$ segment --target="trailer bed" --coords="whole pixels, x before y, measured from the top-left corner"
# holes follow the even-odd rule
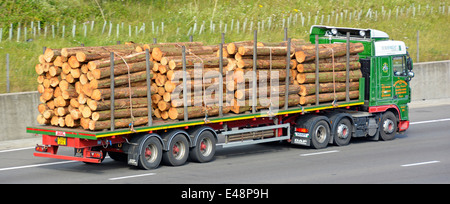
[[[276,113],[272,115],[268,115],[267,110],[253,114],[252,113],[246,114],[240,114],[228,113],[221,117],[216,116],[212,117],[208,117],[205,122],[205,118],[201,118],[191,119],[186,122],[182,120],[157,120],[153,121],[153,126],[140,126],[134,128],[136,132],[146,132],[167,129],[185,127],[208,124],[220,123],[224,122],[258,118],[274,116],[278,115],[291,114],[305,112],[309,112],[321,110],[345,107],[364,105],[360,91],[360,100],[353,100],[349,102],[339,102],[337,106],[334,106],[330,103],[323,104],[318,106],[289,107],[287,110],[281,109]],[[26,128],[27,133],[42,134],[49,135],[70,137],[94,140],[105,137],[122,135],[134,133],[128,128],[119,129],[112,131],[108,130],[100,131],[90,131],[79,128],[65,128],[43,125],[37,126],[30,126]]]

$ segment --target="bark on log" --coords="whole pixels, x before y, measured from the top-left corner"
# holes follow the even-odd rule
[[[333,70],[334,69],[334,71],[346,71],[346,62],[336,63],[338,62],[334,63],[334,68],[333,67],[333,63],[320,63],[319,66],[319,72],[332,72]],[[299,73],[315,72],[316,68],[316,67],[315,63],[307,63],[303,64],[298,64],[296,68]],[[355,70],[361,68],[361,66],[360,62],[356,61],[357,62],[353,61],[349,62],[349,70]]]
[[[115,119],[126,118],[130,118],[132,112],[133,117],[137,117],[146,116],[148,115],[148,109],[146,108],[133,108],[133,110],[132,110],[128,108],[124,109],[115,109],[114,112],[114,117]],[[91,117],[93,121],[111,120],[111,111],[109,110],[105,110],[103,111],[93,112]]]
[[[272,54],[272,56],[281,55],[287,56],[287,47],[258,47],[257,50],[257,55],[260,56],[264,55],[268,55]],[[253,55],[253,46],[243,46],[239,47],[238,51],[240,55]],[[293,53],[294,55],[294,51],[292,48],[290,54],[292,58]]]
[[[146,69],[146,64],[145,59],[144,61],[132,63],[128,63],[127,62],[128,66],[125,64],[120,64],[114,67],[114,75],[116,76],[120,75],[127,74],[129,68],[130,73],[147,70]],[[105,67],[101,68],[92,70],[91,71],[92,74],[94,79],[100,79],[108,77],[112,74],[111,73],[110,67]],[[150,67],[153,67],[154,65],[153,61],[150,61]]]
[[[145,97],[141,98],[132,98],[131,103],[129,98],[119,99],[115,99],[114,101],[114,105],[115,109],[123,109],[130,108],[130,106],[133,106],[133,108],[147,107],[147,99],[148,98]],[[109,100],[100,101],[92,100],[88,100],[87,103],[88,107],[93,111],[99,111],[106,110],[110,109],[111,101]]]
[[[319,59],[324,58],[331,58],[334,53],[335,58],[336,57],[342,56],[346,55],[346,43],[339,43],[335,44],[322,44],[322,45],[319,49]],[[315,49],[305,49],[301,48],[304,46],[300,46],[302,47],[295,49],[295,56],[296,60],[300,63],[302,63],[306,61],[310,61],[315,60],[316,54],[316,53]],[[364,47],[362,43],[350,43],[350,54],[354,54],[359,53],[364,51]]]
[[[266,97],[268,98],[259,98],[257,99],[257,103],[255,108],[258,110],[261,109],[265,109],[270,107],[283,107],[285,103],[285,97],[278,97],[272,98],[272,104],[272,106],[270,102],[271,102],[271,97]],[[252,109],[252,100],[237,100],[235,99],[231,108],[231,111],[238,114]],[[300,102],[300,96],[297,94],[290,94],[288,97],[288,106],[294,106],[299,104]],[[278,102],[278,106],[277,106],[276,102]]]
[[[286,87],[285,85],[281,85],[279,86],[265,86],[267,87],[258,86],[257,92],[258,96],[258,97],[262,94],[263,94],[265,88],[265,96],[269,97],[278,95],[279,96],[284,96]],[[245,99],[251,99],[253,95],[252,87],[240,90],[236,90],[234,95],[236,99],[242,100]],[[289,90],[288,94],[295,94],[300,92],[301,90],[301,86],[299,85],[290,84],[289,86]]]
[[[334,100],[336,96],[336,100],[345,100],[346,98],[346,93],[344,92],[337,92],[336,94],[332,93],[329,93],[319,94],[319,102],[329,102]],[[315,95],[312,95],[308,96],[301,96],[300,100],[300,104],[302,105],[309,104],[314,104],[316,101],[316,97]],[[359,91],[350,91],[349,94],[349,98],[352,99],[357,99],[359,96]]]
[[[123,59],[119,57],[115,56],[114,59],[114,64],[117,65],[126,63],[124,62],[125,60],[128,64],[130,63],[142,61],[146,61],[144,60],[146,59],[145,52],[139,52],[141,53],[136,53],[124,56],[123,55]],[[109,57],[108,59],[103,59],[91,61],[88,63],[88,67],[90,71],[103,67],[109,67],[111,62]]]
[[[182,54],[182,48],[180,47],[155,47],[154,49],[153,47],[151,54],[153,59],[157,61],[161,61],[162,57],[165,56],[181,56]],[[206,47],[186,47],[186,55],[210,55],[214,53],[212,48]]]
[[[129,88],[129,87],[120,88],[116,88],[114,93],[114,97],[118,99],[121,98],[125,98],[130,96],[131,94],[131,97],[142,97],[147,96],[147,88],[146,86],[143,86],[139,87],[133,87]],[[105,89],[97,89],[93,90],[91,97],[94,100],[106,100],[111,98],[111,89],[107,88]],[[157,90],[156,90],[152,88],[151,90],[151,94],[155,94]]]
[[[188,117],[189,119],[194,118],[198,118],[205,117],[205,113],[207,112],[208,116],[217,116],[219,112],[219,107],[217,106],[207,106],[206,108],[202,106],[192,106],[187,108],[188,110]],[[174,120],[177,119],[183,119],[184,117],[184,109],[183,107],[179,108],[171,107],[168,112],[169,118]],[[226,106],[224,106],[222,110],[223,110],[224,115],[230,111],[230,107]]]
[[[323,72],[319,73],[319,83],[329,82],[333,82],[333,75],[334,77],[335,82],[345,82],[346,80],[346,73],[345,71],[342,71],[338,72]],[[296,78],[298,83],[300,84],[309,83],[315,83],[315,73],[299,73]],[[358,81],[362,76],[362,72],[359,70],[353,70],[349,71],[349,77],[350,81]]]
[[[285,69],[286,67],[286,57],[283,59],[274,60],[266,59],[257,59],[257,69],[268,69],[271,67],[274,69]],[[236,63],[238,68],[252,68],[253,66],[253,59],[244,59],[246,58],[239,60],[238,59]],[[296,68],[297,66],[297,61],[293,59],[291,60],[290,61],[290,68]]]
[[[126,74],[118,76],[114,78],[114,86],[127,85],[128,85],[129,82],[132,83],[143,81],[145,81],[147,72],[145,71],[141,71],[139,72],[131,73],[130,75]],[[97,80],[95,79],[90,81],[91,88],[95,89],[100,88],[107,88],[111,86],[111,82],[110,78],[104,78],[106,79]],[[152,73],[150,73],[150,77],[152,77]]]
[[[346,89],[346,84],[344,83],[334,83],[336,84],[330,83],[319,83],[319,93],[327,93],[334,92],[334,90],[337,92],[345,91]],[[304,85],[299,85],[300,89],[298,93],[299,95],[304,96],[308,95],[315,94],[316,90],[316,85],[314,84],[302,84]],[[349,85],[349,91],[354,91],[359,89],[359,82],[350,82]]]
[[[130,118],[117,119],[114,121],[115,127],[116,128],[124,128],[129,127],[129,124],[132,123],[136,126],[143,125],[148,123],[148,117],[144,116],[146,117],[137,117],[133,118],[135,119],[134,121]],[[88,125],[89,129],[94,131],[98,130],[109,129],[111,128],[111,122],[110,120],[98,121],[90,120],[88,123]]]

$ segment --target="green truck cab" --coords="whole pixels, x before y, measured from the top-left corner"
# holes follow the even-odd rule
[[[408,121],[408,104],[411,100],[410,80],[415,76],[412,70],[413,64],[404,42],[389,39],[389,35],[382,31],[371,29],[365,29],[338,27],[323,26],[318,25],[311,27],[310,34],[310,42],[315,44],[316,36],[318,36],[318,44],[339,43],[346,43],[348,36],[350,43],[362,43],[365,51],[359,54],[362,72],[365,79],[364,101],[370,112],[385,111],[385,108],[396,108],[399,114],[399,120]]]

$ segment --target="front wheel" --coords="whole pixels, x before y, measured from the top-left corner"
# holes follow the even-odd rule
[[[392,112],[388,111],[384,113],[383,114],[379,125],[380,133],[380,138],[385,141],[389,140],[393,140],[395,137],[397,129],[397,120],[395,116]]]

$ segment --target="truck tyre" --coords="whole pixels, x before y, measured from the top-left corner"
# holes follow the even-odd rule
[[[202,163],[211,161],[214,157],[216,144],[216,140],[213,134],[209,131],[205,131],[201,132],[196,141],[195,147],[192,148],[190,152],[190,159],[196,162],[198,162]]]
[[[316,122],[311,130],[311,143],[313,148],[320,149],[325,148],[328,144],[330,140],[330,128],[328,123],[324,120],[320,120]]]
[[[140,151],[138,166],[143,169],[149,170],[150,169],[154,169],[158,167],[161,161],[162,157],[162,145],[160,141],[155,137],[151,137],[147,139],[144,142]]]
[[[392,112],[388,111],[384,113],[383,114],[379,125],[380,133],[380,138],[384,141],[393,140],[395,137],[397,129],[397,121],[396,117]]]
[[[334,135],[334,143],[339,146],[343,146],[348,145],[352,136],[353,127],[350,121],[346,118],[341,118],[337,123],[333,131]]]
[[[189,143],[184,134],[176,134],[171,140],[168,147],[168,151],[163,152],[163,159],[164,163],[165,163],[172,166],[178,166],[183,165],[186,161],[189,155]]]

